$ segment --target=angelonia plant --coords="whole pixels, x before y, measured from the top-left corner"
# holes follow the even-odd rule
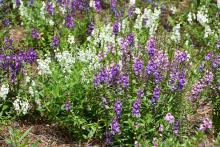
[[[206,145],[208,138],[214,139],[220,131],[220,74],[219,70],[220,64],[220,9],[219,2],[210,0],[190,1],[180,1],[132,0],[127,1],[119,0],[54,0],[50,1],[30,0],[13,0],[11,1],[0,1],[0,9],[7,13],[0,14],[0,30],[0,48],[0,106],[2,115],[11,115],[21,119],[29,116],[43,117],[65,128],[79,141],[90,141],[96,138],[108,146],[126,145],[130,146],[193,146]]]

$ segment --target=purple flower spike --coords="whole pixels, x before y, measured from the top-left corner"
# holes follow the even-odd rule
[[[91,23],[89,23],[88,28],[88,34],[91,35],[92,35],[92,33],[94,29],[94,25],[91,21]]]
[[[209,120],[209,118],[204,118],[202,122],[202,124],[200,124],[200,126],[199,130],[204,131],[206,131],[212,128],[212,122],[213,121]]]
[[[101,12],[101,1],[99,0],[95,0],[95,6],[96,10],[98,13]]]
[[[120,26],[118,22],[115,22],[113,25],[113,32],[116,36],[117,35],[120,29]]]
[[[218,40],[217,43],[217,48],[220,48],[220,40]]]
[[[72,16],[71,15],[67,15],[65,19],[65,23],[67,28],[71,28],[74,27],[74,20]]]
[[[141,116],[140,112],[141,100],[142,99],[138,98],[137,99],[133,104],[132,109],[132,113],[134,117],[140,117]]]
[[[168,121],[169,125],[170,124],[174,123],[174,117],[171,113],[167,113],[164,119],[167,121]]]
[[[114,118],[112,121],[111,127],[113,132],[113,135],[117,134],[121,132],[118,120],[117,118]]]
[[[175,133],[176,135],[179,134],[180,125],[180,121],[178,120],[177,120],[174,125],[173,128],[174,135]]]
[[[111,8],[114,9],[116,8],[117,4],[117,0],[111,0]]]
[[[154,38],[150,38],[147,43],[147,46],[146,46],[148,53],[150,57],[153,57],[156,49],[156,42]]]
[[[9,19],[4,19],[3,22],[4,26],[6,26],[6,27],[10,25],[11,23]]]
[[[51,15],[54,14],[55,10],[55,9],[52,4],[48,3],[46,5],[46,10],[50,16]]]
[[[211,60],[211,59],[213,56],[213,52],[208,53],[205,57],[206,62],[207,61]]]
[[[121,116],[122,108],[122,102],[120,100],[116,100],[114,107],[114,110],[118,118]]]
[[[138,58],[135,58],[133,65],[134,74],[137,76],[137,75],[141,75],[143,73],[144,65],[144,61]]]
[[[52,47],[57,47],[60,43],[59,38],[56,36],[54,36],[51,44]]]
[[[35,39],[40,39],[40,32],[36,29],[32,29],[32,38]]]
[[[67,101],[65,104],[65,110],[69,112],[71,109],[71,105],[70,101]]]

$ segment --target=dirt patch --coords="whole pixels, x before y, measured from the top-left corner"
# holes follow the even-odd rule
[[[38,147],[83,147],[92,146],[99,147],[104,146],[98,141],[93,141],[89,143],[77,143],[71,135],[72,134],[69,134],[67,130],[58,126],[55,124],[45,124],[47,123],[32,124],[29,122],[25,122],[15,121],[10,125],[2,127],[1,126],[0,133],[0,146],[6,147],[10,146],[5,143],[5,140],[8,136],[9,138],[8,126],[10,126],[14,129],[18,129],[23,132],[24,132],[30,128],[31,126],[32,128],[29,134],[28,133],[28,138],[29,138],[31,142],[39,142],[38,145]]]

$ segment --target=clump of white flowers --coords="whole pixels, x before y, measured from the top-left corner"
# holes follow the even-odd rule
[[[137,15],[138,13],[137,19],[136,17],[134,28],[139,29],[140,29],[144,26],[142,25],[143,23],[143,19],[144,21],[145,27],[148,28],[149,28],[149,35],[152,36],[154,35],[156,31],[159,24],[158,23],[159,18],[160,20],[160,16],[161,12],[160,9],[155,9],[154,12],[150,9],[146,9],[148,8],[144,9],[144,13],[142,15],[140,9],[136,9],[135,11]]]
[[[191,25],[192,23],[192,22],[195,18],[196,20],[196,15],[190,12],[189,11],[187,20]]]
[[[131,6],[135,5],[136,1],[137,0],[130,0],[129,3],[130,7]]]
[[[180,24],[177,24],[174,28],[173,26],[173,30],[171,36],[171,40],[175,42],[175,43],[179,43],[181,39],[180,29],[180,27],[181,29]]]
[[[203,7],[200,7],[199,12],[198,10],[196,17],[197,15],[197,21],[203,26],[207,25],[208,22],[209,24],[208,14],[208,10],[205,6],[201,6]]]
[[[63,70],[64,73],[68,72],[69,74],[71,71],[72,67],[73,67],[75,62],[75,58],[73,57],[71,52],[67,51],[62,51],[64,52],[57,52],[55,56],[60,65]]]
[[[75,39],[73,35],[68,35],[68,40],[67,40],[70,45],[71,43],[71,45],[75,43]]]
[[[217,0],[217,7],[220,8],[220,0]]]
[[[18,114],[22,113],[23,115],[27,114],[28,110],[30,107],[28,101],[24,100],[23,100],[19,97],[17,97],[17,98],[13,103],[14,108]]]
[[[4,99],[2,100],[5,100],[7,96],[7,95],[9,92],[9,85],[7,84],[3,84],[0,89],[0,97]]]
[[[47,75],[53,74],[52,73],[50,69],[50,66],[49,66],[51,62],[51,59],[48,57],[45,58],[47,59],[37,59],[38,67],[37,68],[39,72],[38,73],[38,74],[42,75],[46,74]]]

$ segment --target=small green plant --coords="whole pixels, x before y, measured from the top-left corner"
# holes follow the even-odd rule
[[[27,130],[22,134],[22,132],[20,130],[16,129],[16,130],[11,127],[9,127],[9,136],[10,134],[9,138],[6,138],[5,141],[7,144],[12,146],[13,147],[27,147],[25,146],[30,145],[32,147],[36,147],[38,143],[38,142],[31,143],[30,139],[28,138],[28,134],[29,134],[32,128],[32,127]]]

